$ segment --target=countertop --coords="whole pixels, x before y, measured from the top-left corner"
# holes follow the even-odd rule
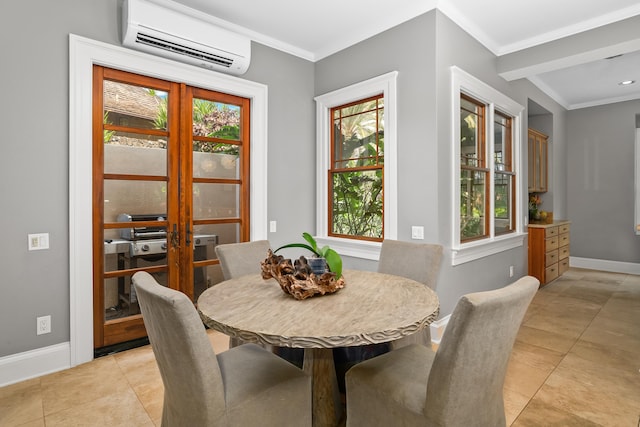
[[[547,228],[561,225],[570,223],[570,221],[568,220],[554,220],[552,223],[532,222],[529,223],[528,227],[533,228]]]

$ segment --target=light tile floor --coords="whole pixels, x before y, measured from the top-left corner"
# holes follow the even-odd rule
[[[564,276],[539,290],[526,315],[513,351],[504,387],[507,424],[513,426],[639,426],[640,411],[640,276],[571,268]],[[78,367],[0,388],[0,426],[160,426],[163,386],[149,345],[100,358]],[[209,337],[216,352],[223,351],[229,346],[227,336],[211,331]]]

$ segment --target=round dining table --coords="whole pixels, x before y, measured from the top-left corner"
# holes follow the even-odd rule
[[[343,274],[346,286],[334,293],[314,296],[303,300],[298,300],[285,293],[274,279],[263,280],[260,274],[242,276],[216,284],[202,293],[197,302],[198,310],[203,321],[208,327],[244,341],[266,344],[281,347],[304,348],[303,370],[313,377],[313,426],[335,426],[340,419],[342,410],[333,359],[333,348],[366,345],[393,341],[420,331],[437,318],[439,311],[439,302],[436,293],[424,284],[403,277],[374,272],[347,269]]]

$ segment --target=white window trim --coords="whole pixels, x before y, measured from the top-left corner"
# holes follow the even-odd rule
[[[262,84],[207,70],[140,52],[70,34],[69,43],[70,54],[69,147],[69,184],[70,308],[70,365],[75,366],[93,359],[93,302],[92,199],[92,66],[96,64],[159,78],[186,83],[191,85],[232,94],[251,99],[251,180],[250,184],[251,198],[251,240],[267,239],[267,86]]]
[[[521,130],[524,107],[493,88],[457,67],[453,65],[451,69],[452,95],[452,109],[451,113],[452,121],[452,208],[453,215],[452,228],[452,265],[458,265],[522,246],[526,235],[523,230],[524,224],[522,213],[523,189],[522,185],[523,169],[521,154],[522,150],[522,134]],[[464,243],[460,241],[460,146],[460,98],[461,92],[467,94],[484,103],[488,106],[485,120],[487,121],[486,132],[491,141],[487,141],[487,151],[492,152],[493,142],[494,110],[498,110],[514,117],[513,132],[514,165],[516,166],[516,208],[514,213],[516,221],[516,230],[512,233],[495,236],[493,213],[490,218],[489,237]],[[490,211],[494,212],[494,163],[493,155],[488,155],[489,160],[491,197],[488,197],[490,205]]]
[[[398,72],[394,71],[383,75],[337,90],[316,97],[316,126],[317,130],[316,147],[317,169],[316,174],[317,196],[316,239],[319,245],[328,245],[343,255],[374,260],[378,260],[381,243],[351,239],[328,237],[328,187],[327,172],[330,168],[331,162],[330,109],[335,107],[382,93],[384,98],[385,139],[384,156],[384,226],[385,238],[392,239],[397,239],[397,80]]]

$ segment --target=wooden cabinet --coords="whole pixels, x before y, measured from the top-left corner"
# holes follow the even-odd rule
[[[543,286],[544,285],[554,280],[564,273],[569,269],[570,225],[569,221],[556,221],[551,224],[530,224],[528,230],[529,237],[528,260],[528,274],[537,278]]]
[[[529,128],[528,133],[528,190],[530,193],[535,192],[546,192],[548,189],[548,136]]]

